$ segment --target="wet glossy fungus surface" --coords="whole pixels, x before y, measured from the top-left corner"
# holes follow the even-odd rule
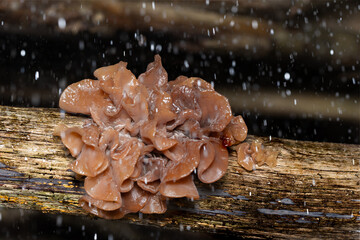
[[[127,63],[123,62],[110,66],[99,68],[93,73],[98,80],[86,79],[68,86],[61,96],[59,106],[67,112],[90,115],[91,119],[85,121],[82,127],[73,127],[59,126],[56,132],[75,159],[70,168],[76,173],[85,177],[84,186],[87,194],[78,201],[80,205],[89,212],[103,218],[118,219],[129,213],[137,212],[148,213],[164,213],[166,209],[165,199],[186,197],[190,199],[198,199],[199,195],[193,180],[195,174],[203,183],[211,183],[220,179],[226,172],[228,164],[228,146],[244,141],[247,135],[247,127],[241,116],[234,117],[227,99],[215,91],[211,85],[201,78],[180,76],[176,80],[168,81],[168,75],[161,62],[160,56],[156,55],[154,62],[149,64],[146,71],[137,78],[126,68]],[[258,145],[245,145],[239,147],[238,152],[241,166],[248,170],[252,169],[248,154],[255,160],[261,159],[260,153],[255,152]]]

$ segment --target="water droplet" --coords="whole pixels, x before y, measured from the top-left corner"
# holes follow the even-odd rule
[[[65,118],[65,111],[61,109],[60,112],[60,118],[63,119]]]
[[[332,48],[330,51],[330,55],[334,55],[334,50]]]
[[[258,27],[258,22],[255,20],[253,20],[252,23],[252,27],[253,29],[257,29]]]
[[[232,6],[231,11],[233,13],[237,13],[238,12],[238,8],[236,6]]]
[[[26,51],[22,49],[20,52],[20,55],[24,57],[26,55]]]
[[[291,79],[290,78],[290,75],[287,71],[284,75],[284,79],[287,80]]]
[[[58,21],[58,26],[60,29],[64,29],[66,26],[66,20],[63,18],[59,18]]]
[[[157,52],[161,52],[162,50],[162,45],[158,44],[157,46],[156,44],[156,50]]]
[[[35,80],[38,80],[39,78],[39,72],[37,70],[35,73]]]
[[[189,68],[189,64],[187,60],[184,61],[184,66],[187,68]]]
[[[85,46],[84,41],[80,40],[82,41],[79,41],[79,48],[80,50],[84,50]]]
[[[57,216],[56,221],[56,226],[59,227],[62,225],[63,218],[61,217],[63,216]]]
[[[243,81],[242,86],[243,91],[246,91],[247,90],[247,86],[245,82],[244,83]]]
[[[234,68],[230,67],[232,68],[229,68],[229,73],[232,77],[233,76],[235,75],[235,71]]]

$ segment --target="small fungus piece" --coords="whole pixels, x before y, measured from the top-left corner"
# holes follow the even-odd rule
[[[243,120],[242,116],[239,115],[232,118],[230,122],[226,127],[223,132],[223,136],[222,137],[224,146],[231,146],[237,143],[243,142],[246,139],[248,130],[244,120]]]
[[[242,143],[237,146],[237,150],[238,162],[240,166],[241,166],[248,171],[252,171],[255,166],[255,164],[253,158],[251,158],[250,153],[250,144],[248,143]]]
[[[248,171],[250,171],[254,170],[256,164],[260,166],[264,164],[266,164],[271,167],[275,167],[277,163],[277,158],[278,152],[267,149],[265,149],[261,143],[262,142],[256,141],[254,141],[250,144],[246,142],[242,143],[237,146],[237,150],[238,162],[240,166],[241,166]]]
[[[212,85],[200,78],[180,76],[175,81],[168,81],[168,74],[162,65],[160,56],[156,55],[154,62],[149,64],[146,71],[137,78],[127,68],[127,63],[123,62],[110,66],[99,68],[93,73],[98,80],[86,79],[68,86],[61,95],[59,104],[61,108],[70,113],[79,113],[89,115],[91,119],[86,120],[82,127],[67,127],[61,124],[54,130],[54,135],[60,136],[62,141],[76,160],[70,164],[70,168],[76,173],[85,177],[85,194],[78,203],[87,211],[100,217],[108,219],[119,219],[127,214],[136,212],[160,214],[166,212],[166,199],[186,197],[190,199],[199,199],[199,195],[193,179],[196,175],[201,182],[210,183],[217,181],[225,174],[228,166],[228,146],[244,141],[247,135],[247,128],[242,116],[233,116],[227,99],[215,91]],[[239,144],[239,162],[246,170],[251,170],[254,163],[273,165],[276,157],[268,157],[261,163],[262,153],[255,150],[259,145]]]

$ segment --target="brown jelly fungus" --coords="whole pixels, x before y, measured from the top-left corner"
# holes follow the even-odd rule
[[[162,65],[160,56],[156,55],[154,62],[149,64],[146,71],[137,78],[128,70],[125,62],[97,69],[94,74],[98,80],[86,79],[68,86],[61,95],[59,106],[69,113],[79,113],[91,116],[81,127],[67,127],[61,124],[55,131],[75,159],[69,167],[77,174],[85,177],[84,186],[86,193],[79,201],[80,205],[89,212],[103,218],[118,219],[129,213],[140,212],[149,214],[166,212],[166,198],[181,198],[198,199],[199,195],[193,180],[195,175],[203,183],[212,183],[220,179],[226,172],[228,165],[228,146],[244,141],[247,135],[247,128],[242,116],[233,117],[228,99],[216,92],[212,85],[200,78],[180,76],[172,81],[168,81],[168,74]],[[239,154],[243,159],[238,162],[246,169],[252,169],[251,161],[259,161],[261,152],[254,151],[259,145],[250,146],[244,143],[238,149]]]

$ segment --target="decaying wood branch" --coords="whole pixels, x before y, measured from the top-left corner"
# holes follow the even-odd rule
[[[292,237],[296,238],[313,237],[357,239],[359,235],[360,217],[360,171],[360,150],[358,145],[294,141],[295,140],[261,138],[265,146],[279,151],[278,166],[274,168],[263,166],[252,172],[246,172],[237,164],[234,152],[232,148],[227,174],[219,182],[209,185],[196,182],[201,196],[201,200],[191,201],[184,199],[170,200],[166,215],[146,215],[130,214],[121,221],[178,229],[180,225],[195,231],[215,232],[244,237]],[[70,125],[80,125],[84,117],[65,114],[56,109],[23,108],[0,106],[0,207],[40,210],[44,212],[83,215],[87,214],[78,206],[77,201],[84,192],[82,183],[76,180],[72,172],[67,169],[69,162],[73,160],[66,152],[64,147],[58,138],[52,136],[53,128],[61,122]],[[247,141],[253,140],[258,137],[250,136]]]
[[[209,1],[209,5],[202,1],[196,1],[192,3],[188,1],[155,2],[151,1],[138,2],[109,0],[67,1],[37,1],[3,0],[0,4],[0,13],[3,17],[0,32],[22,33],[33,35],[50,35],[61,32],[76,34],[83,31],[111,35],[118,31],[128,31],[140,33],[159,32],[165,32],[179,39],[175,44],[188,51],[199,52],[214,51],[221,54],[226,50],[245,56],[256,58],[272,57],[274,53],[289,56],[304,58],[312,60],[316,59],[329,62],[334,66],[350,66],[354,65],[360,51],[358,40],[359,29],[358,25],[359,19],[357,4],[353,1],[343,1],[337,4],[326,1],[316,1],[300,0],[295,3],[282,0],[260,1]],[[140,44],[144,44],[144,37],[139,39]],[[337,15],[335,8],[342,14]]]

